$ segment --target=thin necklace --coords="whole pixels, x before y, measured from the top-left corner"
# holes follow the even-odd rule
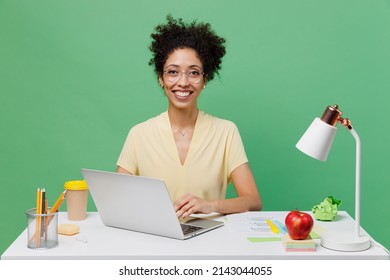
[[[180,134],[182,137],[186,136],[187,133],[191,131],[191,128],[186,129],[184,132],[181,131],[175,127],[174,126],[174,131]]]

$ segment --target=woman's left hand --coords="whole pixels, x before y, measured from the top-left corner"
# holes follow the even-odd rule
[[[213,206],[212,202],[208,201],[205,200],[191,194],[187,193],[181,197],[174,203],[174,207],[178,218],[184,218],[182,219],[188,218],[191,214],[198,213],[202,213],[207,214],[213,212]]]

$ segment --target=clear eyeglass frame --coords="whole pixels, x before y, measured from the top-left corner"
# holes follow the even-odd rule
[[[185,71],[179,71],[176,69],[167,69],[163,71],[164,74],[170,82],[175,83],[177,83],[182,78],[183,74],[185,74],[189,82],[193,84],[196,84],[200,82],[204,76],[204,72],[202,70],[194,69],[189,69]]]

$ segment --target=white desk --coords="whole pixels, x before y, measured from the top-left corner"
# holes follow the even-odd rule
[[[76,222],[67,220],[66,213],[59,213],[59,223],[71,223],[79,225],[81,229],[80,234],[87,238],[87,244],[77,240],[78,235],[70,236],[59,235],[59,246],[55,248],[46,250],[35,250],[27,248],[27,234],[25,229],[19,236],[1,256],[1,260],[30,259],[89,259],[112,259],[116,260],[131,259],[143,260],[148,259],[241,259],[266,259],[270,260],[289,259],[389,259],[389,255],[380,247],[372,246],[368,250],[360,252],[341,252],[329,250],[320,246],[317,239],[316,252],[285,252],[280,241],[253,243],[238,235],[228,222],[222,227],[217,229],[184,241],[103,226],[98,213],[88,213],[87,220]],[[331,222],[320,222],[315,220],[315,226],[325,229],[344,229],[349,228],[353,231],[354,221],[346,212],[340,211],[336,220]],[[288,212],[251,212],[266,217],[271,216],[283,221]],[[217,220],[224,220],[224,217],[218,217]],[[363,229],[361,234],[367,234]]]

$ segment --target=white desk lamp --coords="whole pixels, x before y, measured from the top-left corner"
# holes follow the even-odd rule
[[[341,251],[360,251],[368,249],[370,246],[370,240],[368,236],[360,236],[360,173],[361,149],[359,136],[353,128],[349,120],[341,117],[342,113],[338,109],[338,105],[334,106],[328,106],[324,112],[321,118],[315,118],[315,119],[296,145],[296,147],[304,153],[314,158],[322,161],[326,161],[329,152],[337,130],[336,126],[338,122],[348,129],[354,137],[356,141],[356,180],[355,203],[355,232],[327,232],[321,236],[321,245],[326,248]]]

